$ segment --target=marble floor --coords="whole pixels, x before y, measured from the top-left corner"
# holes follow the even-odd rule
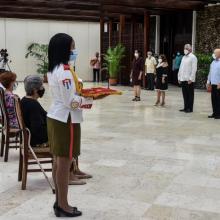
[[[180,89],[172,86],[167,93],[167,106],[163,108],[153,106],[155,99],[155,92],[142,91],[142,101],[137,103],[132,102],[132,89],[128,87],[117,87],[123,91],[123,96],[112,96],[102,100],[95,101],[93,109],[84,112],[85,121],[82,125],[82,145],[81,168],[95,176],[84,186],[69,186],[69,199],[73,205],[78,206],[83,212],[82,220],[220,220],[220,137],[219,132],[220,126],[219,121],[206,118],[211,113],[210,94],[203,91],[196,91],[195,98],[195,110],[193,114],[186,114],[178,111],[182,106],[182,98]],[[17,182],[18,162],[18,151],[11,149],[8,163],[4,163],[0,157],[0,220],[50,220],[55,219],[52,208],[54,197],[42,174],[28,174],[27,191],[20,190],[21,184]],[[50,96],[47,92],[41,103],[47,109],[50,103]],[[19,85],[17,92],[20,96],[24,96],[23,85]]]

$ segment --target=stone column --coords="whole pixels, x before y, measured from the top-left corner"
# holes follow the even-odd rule
[[[192,26],[192,51],[195,52],[195,44],[196,42],[195,43],[196,39],[196,32],[197,18],[197,12],[195,11],[193,11]]]

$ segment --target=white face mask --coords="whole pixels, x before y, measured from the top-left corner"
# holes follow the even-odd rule
[[[215,61],[216,60],[216,56],[213,52],[212,57]]]
[[[159,64],[163,63],[162,62],[162,59],[160,57],[158,60]]]
[[[148,54],[148,58],[151,58],[152,55],[150,54]]]
[[[189,54],[189,51],[186,49],[184,49],[184,54],[187,55]]]
[[[140,56],[138,55],[140,54],[136,53],[133,55],[137,58]]]

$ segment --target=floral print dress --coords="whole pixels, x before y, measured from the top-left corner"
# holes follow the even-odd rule
[[[6,108],[9,120],[9,124],[10,128],[13,128],[18,129],[19,127],[16,113],[14,99],[14,94],[12,92],[6,91],[5,92],[5,98]]]

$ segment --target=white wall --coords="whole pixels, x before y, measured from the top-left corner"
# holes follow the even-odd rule
[[[36,74],[36,61],[31,58],[26,59],[25,56],[27,49],[28,45],[33,42],[45,44],[49,44],[49,39],[55,34],[60,32],[64,32],[70,35],[74,38],[79,55],[77,60],[76,67],[77,72],[80,77],[84,80],[92,80],[92,74],[91,69],[89,65],[89,61],[91,57],[93,57],[95,52],[100,50],[100,37],[99,24],[91,22],[80,22],[76,21],[72,22],[62,22],[56,21],[17,19],[0,18],[0,48],[7,48],[10,56],[9,59],[13,61],[10,64],[11,69],[18,75],[18,80],[23,80],[26,75],[32,74]]]

